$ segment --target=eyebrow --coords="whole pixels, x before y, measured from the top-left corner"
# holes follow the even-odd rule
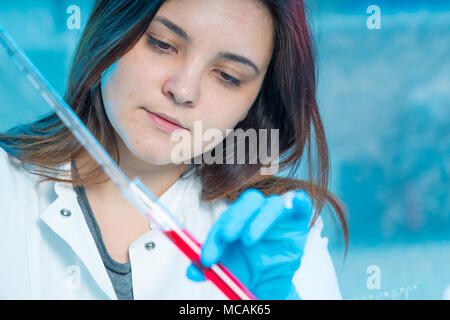
[[[256,75],[259,75],[260,72],[258,67],[250,60],[247,58],[243,56],[227,52],[219,52],[217,56],[220,58],[226,59],[238,62],[246,65],[249,66],[255,71]]]
[[[191,39],[185,31],[180,27],[166,18],[162,17],[155,17],[153,21],[160,22],[166,26],[167,28],[171,30],[175,33],[181,37],[189,43],[193,42],[192,41]]]
[[[241,55],[236,54],[228,52],[218,52],[217,57],[237,62],[251,67],[255,71],[256,75],[259,75],[260,71],[258,67],[249,59]],[[171,21],[163,17],[159,16],[154,18],[154,21],[160,22],[169,29],[178,35],[186,41],[191,44],[192,40],[188,34],[180,27]]]

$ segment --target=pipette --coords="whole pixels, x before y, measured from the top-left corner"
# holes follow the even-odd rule
[[[229,270],[220,263],[213,264],[209,269],[200,264],[201,245],[177,220],[174,216],[142,182],[138,176],[131,182],[102,146],[68,105],[34,65],[0,24],[0,42],[6,49],[8,55],[46,102],[54,111],[85,149],[119,188],[122,195],[154,226],[161,230],[176,246],[189,259],[201,270],[207,280],[211,281],[227,298],[234,300],[253,300],[257,299]]]

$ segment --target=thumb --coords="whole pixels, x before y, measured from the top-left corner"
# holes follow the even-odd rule
[[[186,275],[190,280],[198,282],[206,280],[203,274],[195,265],[191,263],[187,269]]]

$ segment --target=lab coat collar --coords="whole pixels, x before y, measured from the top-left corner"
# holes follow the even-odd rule
[[[81,260],[89,271],[99,286],[110,299],[117,299],[115,292],[100,255],[97,250],[95,242],[85,220],[77,199],[77,195],[70,183],[60,182],[55,182],[54,187],[57,198],[40,215],[40,219],[45,223],[68,244]],[[60,168],[66,171],[71,169],[71,162],[63,164]],[[66,214],[70,211],[70,215]]]
[[[40,219],[45,223],[68,244],[81,260],[89,271],[99,286],[110,299],[117,299],[115,292],[93,238],[77,200],[77,195],[72,184],[58,181],[54,183],[54,189],[57,196],[56,200],[49,205],[40,215]],[[201,191],[201,181],[197,176],[178,179],[158,200],[167,207],[179,222],[184,225],[187,221],[187,211],[198,211]],[[67,172],[71,170],[71,163],[69,162],[62,165],[58,168]],[[63,209],[69,210],[71,214],[68,216],[63,216]],[[130,246],[131,249],[142,237],[140,237],[133,242]]]

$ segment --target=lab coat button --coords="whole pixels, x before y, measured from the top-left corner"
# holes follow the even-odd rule
[[[153,250],[155,248],[156,244],[152,241],[149,241],[145,243],[145,248],[149,251]]]
[[[67,217],[71,216],[71,211],[65,208],[64,208],[60,210],[60,214],[63,216]]]

